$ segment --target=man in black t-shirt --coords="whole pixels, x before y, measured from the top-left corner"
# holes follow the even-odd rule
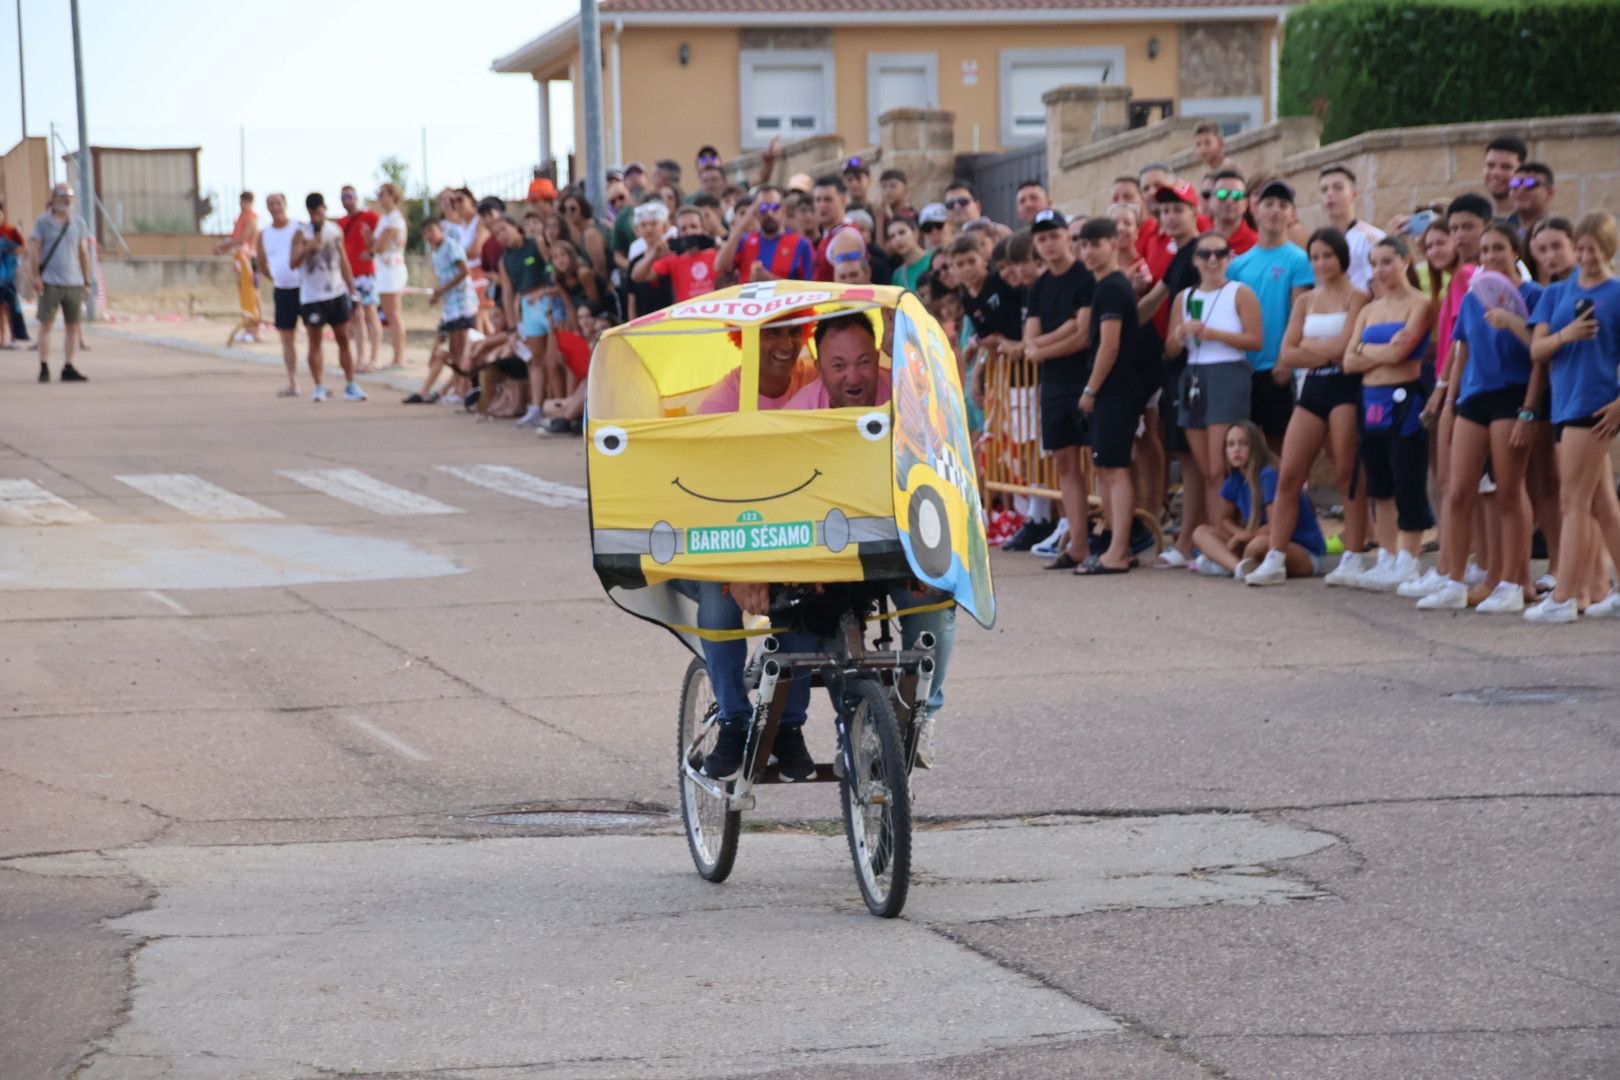
[[[1082,259],[1097,281],[1090,313],[1090,335],[1094,361],[1077,406],[1090,418],[1092,456],[1098,472],[1100,495],[1111,538],[1107,551],[1087,559],[1076,574],[1114,574],[1129,571],[1131,556],[1129,539],[1134,516],[1135,492],[1131,474],[1131,453],[1142,402],[1145,398],[1136,365],[1140,334],[1135,291],[1118,266],[1117,229],[1110,218],[1088,219],[1079,232]]]
[[[1079,566],[1087,553],[1088,494],[1082,484],[1080,449],[1087,441],[1086,420],[1079,407],[1079,398],[1090,372],[1090,310],[1096,285],[1092,274],[1075,260],[1065,217],[1059,211],[1047,209],[1037,213],[1031,227],[1037,256],[1047,268],[1031,287],[1024,333],[1025,355],[1039,366],[1042,447],[1052,456],[1057,473],[1065,515],[1070,524],[1067,550],[1060,552],[1047,569],[1072,569]]]

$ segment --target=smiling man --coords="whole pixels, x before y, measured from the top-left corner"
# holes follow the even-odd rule
[[[881,363],[878,342],[871,320],[863,313],[853,312],[825,319],[818,323],[815,332],[817,347],[816,365],[819,377],[795,394],[786,404],[787,409],[817,409],[883,405],[890,401],[892,388]]]
[[[790,312],[759,328],[759,387],[758,408],[763,411],[786,408],[790,398],[810,380],[807,367],[798,363],[803,341],[802,326],[785,324],[803,312]],[[742,369],[740,365],[712,387],[696,410],[700,414],[736,412],[740,406]]]

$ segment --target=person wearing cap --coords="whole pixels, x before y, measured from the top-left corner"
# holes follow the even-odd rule
[[[1256,245],[1233,260],[1227,273],[1231,279],[1249,286],[1259,298],[1263,323],[1263,343],[1259,350],[1246,353],[1253,372],[1249,416],[1262,431],[1274,452],[1280,454],[1284,435],[1293,412],[1294,394],[1293,380],[1287,368],[1275,367],[1295,300],[1314,285],[1314,275],[1308,254],[1287,238],[1296,196],[1292,187],[1279,178],[1262,185],[1254,214],[1259,228]]]
[[[86,283],[90,280],[89,247],[89,228],[83,219],[72,212],[75,193],[67,183],[59,183],[53,189],[49,210],[36,221],[32,237],[31,270],[40,292],[37,316],[39,323],[40,382],[49,382],[48,354],[50,329],[58,311],[62,313],[64,325],[64,365],[61,372],[61,382],[88,381],[74,364],[79,334],[80,315]]]
[[[950,226],[948,214],[942,202],[928,203],[917,214],[918,232],[925,249],[930,252],[947,247],[954,238],[954,233]]]
[[[872,207],[870,201],[871,173],[868,167],[859,156],[846,159],[843,165],[841,174],[846,186],[848,206],[852,209],[866,209],[876,217],[880,208]]]

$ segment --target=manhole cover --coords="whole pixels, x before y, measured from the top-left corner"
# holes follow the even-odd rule
[[[663,811],[636,810],[588,811],[584,810],[515,810],[474,815],[474,819],[491,824],[573,830],[612,829],[665,823],[673,819],[671,815]]]
[[[1593,687],[1547,686],[1526,686],[1522,687],[1489,687],[1451,693],[1445,696],[1451,700],[1464,703],[1486,705],[1516,705],[1575,704],[1584,700],[1597,690]]]

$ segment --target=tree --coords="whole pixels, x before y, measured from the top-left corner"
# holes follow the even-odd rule
[[[378,182],[388,182],[394,184],[402,194],[409,191],[408,181],[410,169],[408,163],[396,155],[390,155],[380,160],[377,171]]]

